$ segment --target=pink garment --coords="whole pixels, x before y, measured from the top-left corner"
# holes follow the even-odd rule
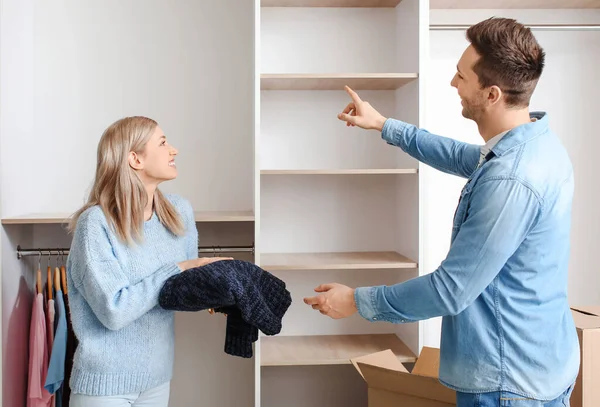
[[[38,293],[35,298],[33,304],[30,328],[29,373],[27,400],[27,407],[48,407],[51,397],[50,393],[44,389],[48,366],[48,349],[46,321],[44,313],[44,299],[42,294]]]
[[[48,348],[48,362],[51,358],[51,351],[53,347],[54,339],[54,329],[55,313],[56,313],[55,306],[55,300],[51,299],[47,301],[47,311],[46,315],[47,321],[46,325],[47,329]],[[55,407],[55,397],[56,396],[52,395],[50,400],[49,407]]]

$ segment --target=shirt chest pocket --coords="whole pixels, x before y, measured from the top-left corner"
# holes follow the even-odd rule
[[[459,229],[462,224],[465,220],[468,214],[468,210],[470,199],[472,187],[471,183],[467,183],[463,188],[460,195],[455,213],[454,215],[453,226],[454,229]]]

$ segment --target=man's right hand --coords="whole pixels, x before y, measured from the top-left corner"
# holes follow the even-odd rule
[[[353,91],[350,87],[345,86],[345,89],[352,99],[352,102],[348,104],[342,113],[338,114],[338,119],[346,122],[347,126],[357,126],[366,129],[374,129],[380,131],[382,131],[386,118],[383,116],[367,102],[361,100],[357,93]]]
[[[206,257],[201,258],[197,258],[177,263],[178,267],[183,271],[193,268],[205,266],[206,265],[217,261],[228,260],[233,260],[233,257]]]

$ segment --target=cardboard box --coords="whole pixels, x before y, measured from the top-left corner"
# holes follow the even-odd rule
[[[438,382],[439,360],[439,349],[424,347],[411,374],[398,360],[390,349],[350,360],[367,383],[368,389],[368,407],[388,407],[404,405],[414,407],[444,407],[456,405],[456,393]],[[581,352],[581,361],[579,374],[570,401],[571,407],[600,407],[600,306],[581,306],[571,308],[578,335]]]
[[[422,407],[443,407],[456,406],[456,392],[444,386],[438,381],[439,361],[439,349],[424,347],[411,374],[410,374],[390,349],[350,360],[367,383],[368,389],[368,407],[394,407],[399,406]]]
[[[574,319],[578,334],[581,353],[581,361],[579,374],[570,401],[572,407],[600,407],[600,306],[582,306],[580,307],[571,307],[572,314]]]

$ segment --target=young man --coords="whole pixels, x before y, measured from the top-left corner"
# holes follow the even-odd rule
[[[461,57],[451,85],[457,89],[463,108],[463,116],[476,122],[485,145],[481,147],[434,135],[407,123],[384,117],[348,87],[352,101],[338,117],[349,125],[380,131],[384,140],[436,169],[467,178],[454,218],[451,246],[447,257],[435,272],[392,286],[361,287],[354,289],[338,284],[324,284],[315,289],[319,294],[304,301],[331,318],[345,318],[357,312],[366,320],[407,323],[443,315],[441,346],[440,381],[457,392],[458,407],[498,406],[510,399],[519,406],[567,406],[579,366],[578,340],[567,297],[567,272],[569,256],[571,207],[574,184],[571,162],[557,136],[550,131],[547,113],[528,113],[529,101],[543,69],[545,54],[528,28],[510,19],[492,18],[470,27],[466,34],[470,44]]]

